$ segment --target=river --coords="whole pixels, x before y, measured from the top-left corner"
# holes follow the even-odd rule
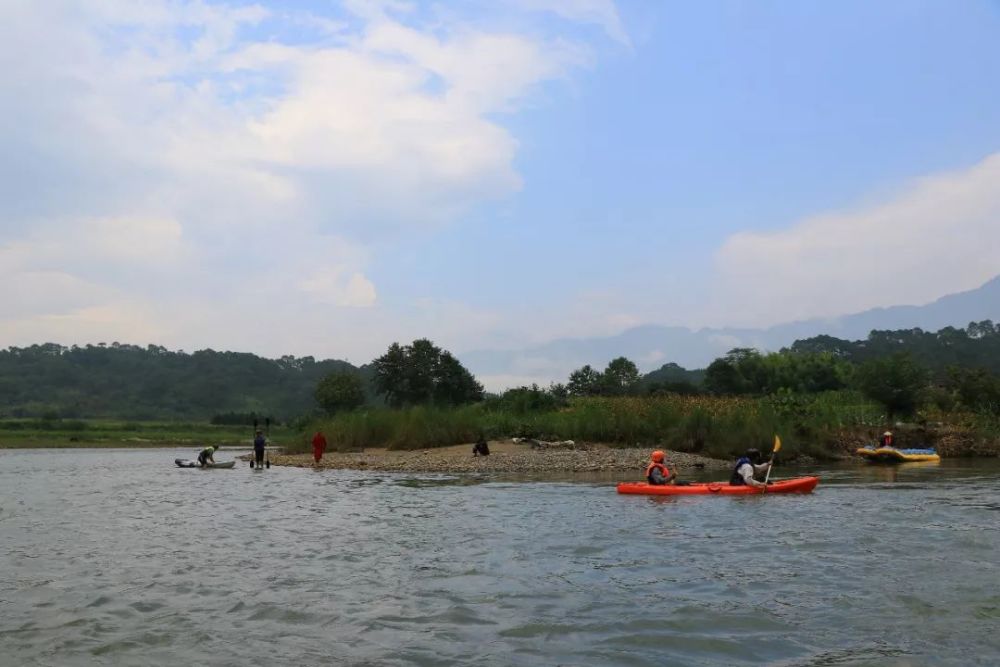
[[[554,482],[278,468],[263,471],[178,469],[171,460],[192,453],[172,450],[0,450],[0,665],[269,665],[650,665],[849,665],[854,666],[995,665],[1000,659],[1000,461],[963,460],[922,467],[818,466],[823,481],[812,496],[654,498],[616,495],[610,480]],[[776,468],[779,477],[805,471]]]

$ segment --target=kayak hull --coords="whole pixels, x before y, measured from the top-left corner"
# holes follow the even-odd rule
[[[766,490],[754,487],[741,485],[733,485],[717,482],[679,486],[675,485],[651,485],[644,482],[623,482],[618,484],[617,491],[621,494],[654,495],[753,495],[780,493],[809,493],[813,491],[819,482],[819,477],[800,477],[769,483]]]
[[[203,468],[226,469],[232,469],[235,465],[235,461],[220,462],[213,464],[207,464],[206,466],[202,466],[195,460],[179,459],[175,459],[175,463],[178,467],[187,468]]]
[[[884,447],[878,448],[857,448],[856,453],[867,461],[874,463],[934,462],[940,461],[940,456],[932,449],[900,449]]]

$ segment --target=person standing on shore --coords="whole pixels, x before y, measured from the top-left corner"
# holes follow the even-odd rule
[[[313,452],[315,464],[319,463],[327,446],[327,442],[322,431],[317,431],[312,439]]]
[[[256,432],[255,437],[253,442],[256,466],[259,468],[263,466],[266,443],[267,443],[266,439],[262,431],[258,429]]]
[[[674,484],[676,480],[676,473],[669,470],[664,463],[665,455],[663,451],[657,450],[652,452],[650,462],[646,469],[645,475],[648,484],[653,485],[667,485]]]

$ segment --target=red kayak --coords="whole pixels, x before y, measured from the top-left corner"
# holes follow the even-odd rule
[[[644,482],[623,482],[618,484],[617,491],[621,494],[662,495],[752,495],[765,493],[765,489],[742,485],[732,485],[716,482],[685,485],[650,485]],[[819,483],[819,477],[800,477],[768,483],[766,494],[779,493],[810,493]]]

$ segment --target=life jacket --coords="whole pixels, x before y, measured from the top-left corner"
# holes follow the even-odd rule
[[[730,485],[740,486],[741,485],[746,485],[744,478],[739,473],[739,469],[745,464],[749,464],[753,465],[751,460],[748,457],[744,456],[737,460],[736,464],[731,474]]]
[[[881,447],[886,448],[892,448],[893,444],[894,436],[883,436],[881,440]]]
[[[266,444],[266,438],[263,435],[255,437],[253,444],[256,449],[263,449]]]
[[[653,484],[654,483],[651,476],[654,469],[659,469],[664,478],[669,477],[669,469],[664,464],[657,462],[651,462],[647,468],[645,474],[647,483]]]

